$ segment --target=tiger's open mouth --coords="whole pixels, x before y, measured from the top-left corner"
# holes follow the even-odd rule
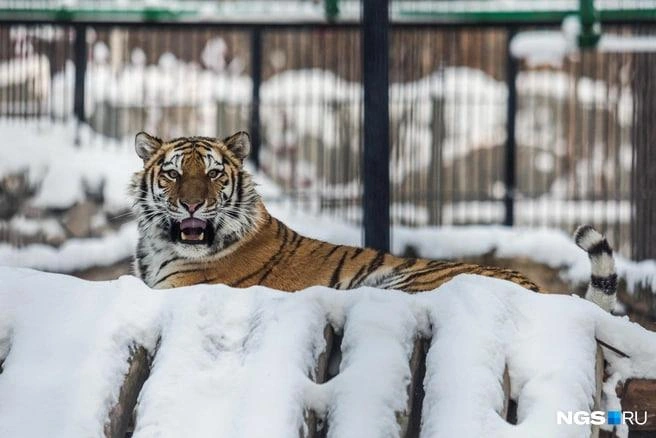
[[[181,221],[176,221],[171,224],[171,236],[172,240],[188,244],[211,244],[214,238],[213,227],[207,221],[196,218],[188,218]]]

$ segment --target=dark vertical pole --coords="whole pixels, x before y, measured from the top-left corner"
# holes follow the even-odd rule
[[[75,72],[74,93],[74,113],[78,121],[83,122],[85,121],[85,79],[87,64],[86,25],[77,24],[75,28],[74,55]]]
[[[260,87],[262,80],[262,36],[260,28],[254,27],[251,32],[251,64],[252,90],[252,102],[251,109],[250,132],[252,148],[250,158],[257,170],[260,166],[260,147],[261,143],[260,122]]]
[[[507,55],[506,80],[508,92],[507,109],[507,117],[506,128],[507,134],[505,156],[505,187],[506,189],[504,197],[505,212],[504,225],[511,226],[514,224],[514,214],[516,187],[516,150],[515,127],[515,119],[517,108],[517,93],[516,82],[518,71],[518,60],[512,56],[510,49],[510,43],[516,32],[515,27],[509,27],[508,32],[506,57]]]
[[[389,166],[390,147],[389,126],[389,89],[388,0],[363,0],[362,19],[362,40],[364,103],[364,131],[363,172],[364,185],[363,208],[365,246],[381,250],[389,251],[390,231],[390,219],[389,215],[390,199]]]

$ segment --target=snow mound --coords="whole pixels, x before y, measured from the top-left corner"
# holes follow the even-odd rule
[[[632,377],[656,378],[656,335],[623,318],[613,317],[585,300],[569,296],[538,295],[506,281],[467,275],[458,277],[432,293],[415,295],[365,288],[347,292],[315,287],[291,295],[264,288],[234,289],[221,285],[205,285],[155,292],[133,277],[123,277],[117,281],[91,283],[65,276],[14,268],[0,268],[0,361],[5,358],[0,379],[0,436],[43,437],[101,436],[108,410],[116,401],[132,345],[139,344],[155,354],[151,373],[139,396],[134,437],[169,436],[282,437],[297,436],[304,426],[304,416],[309,408],[328,419],[328,437],[398,436],[397,415],[405,410],[413,341],[419,336],[432,338],[426,362],[422,436],[583,437],[590,433],[584,426],[556,426],[555,410],[590,410],[593,402],[596,337],[625,351],[631,359],[608,353],[609,371],[617,381]],[[319,386],[310,378],[324,345],[323,330],[327,323],[343,334],[342,359],[338,376]],[[510,425],[498,414],[503,403],[502,375],[508,367],[513,397],[518,401],[518,425]],[[611,388],[606,395],[609,404],[618,403]]]

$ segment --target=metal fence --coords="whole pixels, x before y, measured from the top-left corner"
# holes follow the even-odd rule
[[[508,224],[533,227],[546,226],[570,230],[580,223],[592,223],[605,230],[622,253],[641,258],[655,255],[638,248],[654,222],[650,184],[653,155],[648,146],[655,138],[653,125],[654,53],[580,51],[564,57],[561,64],[513,59],[509,51],[510,37],[525,29],[554,29],[549,23],[524,25],[515,22],[425,21],[395,21],[390,24],[388,45],[376,48],[388,53],[390,218],[395,225]],[[371,169],[371,157],[363,160],[365,93],[362,29],[356,22],[316,23],[161,23],[95,22],[53,23],[44,20],[0,23],[0,117],[16,119],[47,118],[64,122],[77,116],[100,136],[130,140],[142,128],[164,137],[197,134],[223,136],[239,129],[250,129],[256,146],[254,162],[298,207],[356,223],[363,222],[363,178]],[[617,21],[604,24],[604,34],[656,36],[656,24]]]

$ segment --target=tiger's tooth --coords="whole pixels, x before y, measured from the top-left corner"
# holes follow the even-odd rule
[[[204,232],[202,232],[198,235],[190,235],[182,231],[181,234],[182,241],[183,240],[200,241],[204,239]]]

